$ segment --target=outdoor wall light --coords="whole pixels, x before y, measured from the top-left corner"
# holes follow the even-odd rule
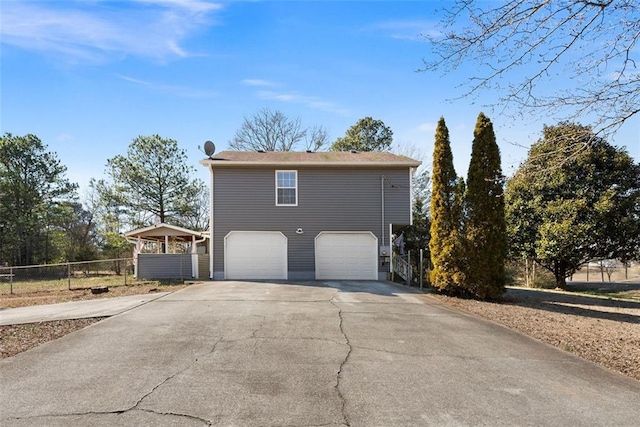
[[[304,232],[302,228],[298,228],[296,231],[296,234],[303,234]]]

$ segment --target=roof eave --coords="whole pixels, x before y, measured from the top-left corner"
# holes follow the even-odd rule
[[[140,235],[144,235],[144,233],[161,228],[165,228],[180,232],[185,235],[189,235],[199,237],[207,237],[200,232],[195,230],[191,230],[181,227],[172,225],[165,223],[161,223],[142,228],[133,230],[123,233],[124,237],[134,237]]]
[[[356,162],[352,161],[334,162],[319,161],[305,162],[260,161],[239,161],[225,160],[203,159],[199,163],[208,167],[274,167],[307,167],[305,166],[319,167],[383,167],[387,168],[392,167],[406,167],[413,168],[418,167],[423,163],[418,161],[393,162],[371,161],[360,161]]]

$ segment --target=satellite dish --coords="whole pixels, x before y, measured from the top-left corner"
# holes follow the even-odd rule
[[[215,152],[215,144],[211,141],[206,141],[204,144],[204,148],[205,154],[209,157],[211,157]]]

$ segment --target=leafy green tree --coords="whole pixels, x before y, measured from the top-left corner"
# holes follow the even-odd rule
[[[375,120],[371,117],[364,117],[346,131],[345,136],[337,139],[330,147],[330,151],[348,151],[352,150],[361,151],[388,151],[391,147],[393,140],[393,133],[391,129],[385,125],[382,120]]]
[[[405,250],[409,250],[417,254],[419,250],[426,250],[426,257],[429,258],[430,223],[428,209],[425,205],[423,198],[417,198],[414,202],[412,216],[412,225],[406,228],[404,232],[405,240]]]
[[[101,259],[119,259],[131,256],[133,247],[121,233],[135,227],[129,224],[139,221],[135,218],[132,223],[128,217],[128,209],[126,205],[126,195],[116,191],[115,185],[104,180],[91,179],[85,203],[93,214],[99,250]],[[121,261],[114,261],[113,266],[116,274],[121,274],[123,265]]]
[[[413,202],[412,220],[412,224],[404,229],[404,234],[405,250],[410,251],[415,256],[412,256],[412,264],[414,280],[418,281],[421,273],[419,263],[419,257],[420,251],[423,251],[423,267],[424,271],[428,271],[428,261],[430,257],[429,252],[430,228],[430,222],[428,209],[428,205],[425,205],[425,200],[421,197],[416,197]],[[429,278],[425,277],[422,279],[428,282]]]
[[[432,267],[430,274],[430,284],[435,288],[448,293],[454,293],[459,286],[459,256],[461,211],[460,212],[461,200],[456,198],[457,176],[454,168],[448,130],[444,118],[440,117],[436,130],[433,159],[431,199],[430,208],[431,216],[429,248]]]
[[[640,261],[640,197],[636,197],[635,206],[628,211],[629,215],[622,219],[617,230],[618,240],[625,243],[623,245],[619,245],[614,253],[610,258],[616,258],[620,260],[625,268],[625,279],[628,279],[628,269],[633,261]]]
[[[640,166],[635,163],[625,150],[614,147],[593,133],[590,127],[568,122],[562,122],[555,126],[544,126],[542,138],[531,147],[527,159],[507,183],[505,197],[506,201],[509,239],[513,258],[531,258],[554,274],[557,288],[565,288],[567,278],[586,262],[596,259],[616,258],[629,260],[637,249],[640,218]]]
[[[484,114],[480,113],[475,127],[470,164],[468,174],[465,202],[466,216],[466,255],[468,266],[465,286],[469,292],[481,299],[493,299],[498,297],[504,292],[505,278],[505,266],[507,251],[507,241],[503,184],[504,178],[502,174],[500,154],[491,122]]]
[[[82,204],[74,201],[66,201],[61,203],[57,206],[56,213],[54,220],[54,233],[58,235],[60,252],[58,256],[60,261],[85,261],[98,259],[98,252],[96,230],[96,226],[93,213],[84,208]]]
[[[175,225],[186,225],[185,218],[192,214],[204,185],[200,180],[191,178],[195,168],[188,165],[186,151],[180,148],[175,140],[163,138],[158,135],[151,136],[139,136],[132,141],[125,156],[119,155],[109,159],[107,172],[113,182],[112,188],[105,184],[103,196],[108,197],[107,205],[120,206],[128,219],[128,225],[132,227],[146,226],[158,222],[169,222]]]
[[[22,265],[48,262],[52,259],[51,240],[51,232],[55,227],[53,222],[55,210],[60,203],[76,198],[76,185],[69,182],[65,176],[67,168],[61,164],[55,153],[49,151],[36,135],[14,136],[7,132],[0,139],[0,261],[6,261],[13,265]]]

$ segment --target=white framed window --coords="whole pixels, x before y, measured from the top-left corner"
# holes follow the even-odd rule
[[[277,170],[275,175],[276,183],[276,206],[297,206],[298,202],[297,175],[297,171],[293,170]]]

